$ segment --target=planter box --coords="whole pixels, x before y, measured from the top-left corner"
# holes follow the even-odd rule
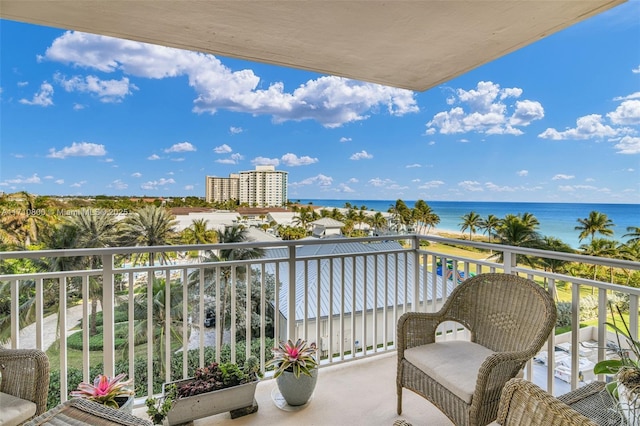
[[[201,418],[225,412],[236,410],[254,405],[254,399],[255,391],[258,381],[254,381],[249,383],[215,391],[188,397],[179,398],[175,400],[172,408],[167,414],[166,418],[169,425],[176,425],[192,421]],[[165,387],[172,384],[179,386],[190,381],[190,379],[182,380],[163,384],[163,394],[165,391]]]

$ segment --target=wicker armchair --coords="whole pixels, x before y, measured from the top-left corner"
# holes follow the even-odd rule
[[[533,383],[523,379],[511,379],[504,387],[501,398],[496,423],[505,426],[545,426],[549,425],[560,426],[598,426],[595,422],[576,411],[564,402],[546,392]]]
[[[0,348],[0,368],[2,368],[2,380],[0,386],[0,392],[25,400],[30,401],[36,404],[36,411],[34,417],[46,411],[46,406],[50,380],[49,373],[50,369],[48,359],[45,353],[39,350],[31,349],[4,349]]]
[[[495,420],[502,389],[507,381],[518,374],[526,362],[538,352],[549,336],[555,324],[557,313],[554,301],[550,294],[533,281],[510,274],[486,273],[467,279],[454,289],[440,311],[436,313],[424,313],[410,312],[400,316],[397,327],[397,411],[402,414],[402,388],[410,389],[433,403],[457,425],[483,426]],[[446,321],[455,321],[470,331],[471,341],[436,341],[437,326]]]

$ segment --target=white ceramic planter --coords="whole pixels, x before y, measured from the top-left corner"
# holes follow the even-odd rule
[[[284,398],[288,405],[293,406],[297,406],[304,405],[310,398],[316,386],[318,372],[318,368],[314,368],[311,372],[311,376],[301,374],[297,379],[293,373],[294,372],[285,371],[276,379],[280,393]]]
[[[119,406],[119,410],[125,412],[132,415],[132,411],[134,403],[134,399],[133,395],[128,397],[116,397],[116,401],[118,402]]]
[[[254,403],[254,399],[255,391],[258,381],[254,381],[249,383],[189,397],[185,397],[176,399],[171,409],[167,414],[166,419],[169,425],[176,425],[192,421],[201,418],[250,406]],[[167,385],[174,384],[178,386],[191,380],[189,378],[184,380],[163,384],[163,393]]]

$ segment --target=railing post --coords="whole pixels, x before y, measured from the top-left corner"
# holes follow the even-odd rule
[[[509,274],[513,274],[513,270],[517,265],[517,254],[509,250],[505,250],[503,253],[504,273]]]
[[[295,340],[296,306],[296,245],[292,245],[288,247],[289,252],[288,271],[288,282],[289,286],[288,290],[287,325],[287,339]]]
[[[114,376],[115,364],[115,343],[114,320],[115,297],[114,296],[114,254],[106,254],[102,256],[103,270],[102,279],[103,301],[102,299],[103,314],[103,331],[104,339],[103,344],[104,352],[103,356],[104,368],[104,374],[108,376]]]
[[[420,265],[419,244],[420,242],[417,236],[413,236],[412,245],[414,261],[414,269],[413,273],[414,277],[413,290],[412,311],[415,312],[419,311],[419,303],[420,281]],[[426,293],[424,296],[426,302]]]
[[[12,313],[10,316],[11,338],[11,348],[15,349],[19,348],[19,330],[20,332],[19,323],[20,314],[19,307],[19,283],[18,279],[16,279],[11,281],[11,305],[10,312]],[[42,317],[39,317],[38,320],[42,322]]]

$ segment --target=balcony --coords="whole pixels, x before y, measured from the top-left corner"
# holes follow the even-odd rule
[[[319,384],[311,404],[297,414],[280,410],[270,401],[275,382],[267,379],[258,386],[259,413],[232,421],[234,425],[263,424],[265,417],[284,424],[303,421],[315,424],[340,424],[342,418],[359,425],[358,416],[375,416],[375,423],[390,424],[399,417],[395,414],[395,325],[399,316],[408,311],[436,311],[457,283],[476,273],[503,272],[533,278],[561,301],[570,302],[570,320],[565,333],[551,336],[545,348],[548,354],[562,352],[563,357],[547,356],[546,366],[532,360],[523,374],[555,395],[577,388],[592,378],[584,369],[585,350],[594,361],[606,358],[609,335],[603,326],[608,314],[608,298],[615,298],[628,307],[630,328],[637,338],[639,289],[621,284],[640,267],[640,263],[430,236],[403,235],[382,237],[321,239],[252,243],[48,251],[0,252],[0,259],[11,272],[0,275],[0,294],[10,295],[10,331],[5,345],[14,348],[38,348],[48,350],[61,402],[65,400],[79,378],[88,382],[97,371],[110,375],[123,372],[136,380],[137,415],[144,416],[144,398],[159,393],[161,383],[189,376],[192,368],[214,360],[243,361],[249,353],[257,354],[264,371],[273,341],[301,337],[318,343],[321,368]],[[406,391],[403,418],[418,425],[428,418],[431,424],[450,424],[448,420],[426,401]],[[36,272],[24,270],[24,258],[50,265],[72,265],[75,258],[92,257],[95,269]],[[203,262],[207,251],[263,249],[265,255],[257,259]],[[610,271],[609,282],[573,276],[557,267],[563,263]],[[486,251],[481,256],[445,254],[445,243]],[[451,323],[441,325],[441,339],[465,339],[467,334]],[[546,260],[554,271],[525,266],[524,257]],[[582,305],[592,310],[591,327],[580,329]],[[196,424],[226,424],[228,416],[220,415]],[[205,328],[205,320],[212,315],[215,321]],[[580,344],[586,340],[592,347]]]

